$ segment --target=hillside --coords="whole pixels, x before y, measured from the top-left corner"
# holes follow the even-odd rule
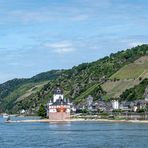
[[[148,53],[148,45],[137,46],[137,47],[116,53],[91,63],[85,63],[75,66],[71,69],[67,70],[58,70],[46,72],[33,77],[29,79],[16,79],[12,80],[0,85],[0,112],[9,112],[14,113],[18,112],[22,109],[28,110],[29,113],[36,112],[40,104],[45,104],[52,98],[52,94],[54,87],[55,89],[56,84],[60,84],[64,90],[65,96],[71,99],[76,104],[83,102],[88,95],[92,95],[96,99],[102,98],[102,96],[106,96],[109,98],[115,95],[111,95],[113,86],[115,86],[115,90],[119,89],[121,84],[124,85],[125,82],[125,88],[127,88],[126,80],[129,86],[133,87],[134,85],[139,84],[139,76],[143,78],[147,76],[147,71],[145,65],[147,68],[147,61],[141,62],[139,63],[140,58],[142,58],[141,61]],[[129,70],[133,64],[140,64],[143,66],[139,66],[138,75],[134,71],[134,76],[125,71]],[[118,96],[123,92],[122,85],[121,92]],[[117,81],[114,79],[119,79],[121,80]],[[115,94],[118,92],[116,90]]]
[[[35,93],[41,89],[45,84],[51,80],[55,79],[60,76],[60,75],[62,71],[60,70],[52,70],[47,72],[41,73],[31,78],[27,79],[14,79],[6,82],[0,85],[0,112],[3,112],[3,108],[5,112],[13,107],[13,103],[23,99],[30,96],[30,95]]]
[[[106,99],[111,98],[117,98],[127,89],[134,87],[134,86],[139,84],[143,79],[148,78],[148,56],[143,56],[141,57],[132,63],[128,64],[123,67],[109,78],[111,79],[109,80],[102,85],[103,89],[108,93],[104,96]]]
[[[121,94],[120,99],[121,100],[125,100],[130,101],[144,99],[144,94],[146,87],[147,89],[148,83],[148,78],[146,78],[141,82],[140,81],[139,85],[136,85],[132,88],[128,89]]]
[[[111,79],[115,79],[114,78],[122,80],[125,79],[139,79],[137,78],[141,77],[143,78],[148,76],[148,56],[144,56],[138,59],[134,62],[125,66],[122,68],[117,72],[113,75],[112,74]]]

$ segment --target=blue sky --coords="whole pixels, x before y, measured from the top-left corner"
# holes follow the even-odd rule
[[[93,61],[117,51],[120,50],[133,47],[144,43],[148,43],[148,0],[0,0],[0,83],[4,82],[13,78],[30,77],[38,73],[54,69],[70,68],[75,65],[85,62],[89,62]]]

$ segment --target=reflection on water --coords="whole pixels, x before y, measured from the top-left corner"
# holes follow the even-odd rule
[[[0,148],[44,148],[49,147],[58,148],[56,147],[63,148],[121,148],[125,148],[129,147],[134,148],[147,148],[148,146],[147,139],[148,141],[148,124],[128,123],[117,123],[95,122],[75,122],[69,123],[71,122],[55,123],[7,123],[9,124],[4,123],[2,118],[0,116]]]

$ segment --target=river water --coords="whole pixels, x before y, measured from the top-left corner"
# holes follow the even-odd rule
[[[0,118],[0,148],[148,148],[148,124],[134,123],[118,123],[98,122],[78,122],[54,124],[44,123],[5,123],[1,116]]]

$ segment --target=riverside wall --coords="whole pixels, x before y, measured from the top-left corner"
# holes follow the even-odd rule
[[[50,113],[49,114],[49,119],[50,121],[54,120],[54,121],[58,120],[57,121],[61,120],[62,121],[71,119],[70,118],[70,113],[66,112],[59,112],[53,113],[54,112]]]

